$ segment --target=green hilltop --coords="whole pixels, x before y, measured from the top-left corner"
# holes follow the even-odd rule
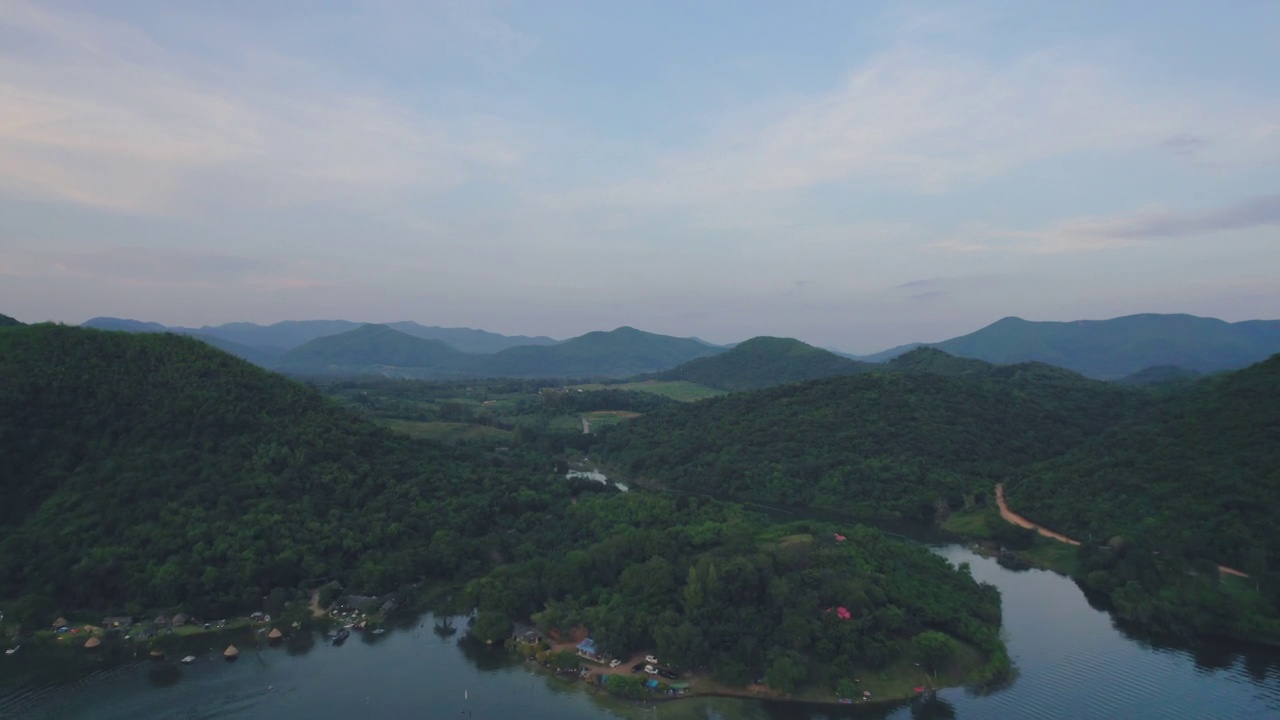
[[[6,459],[0,520],[0,599],[34,593],[63,607],[186,606],[214,613],[257,603],[272,589],[296,587],[308,578],[333,577],[364,587],[395,587],[406,577],[486,565],[485,549],[467,543],[484,527],[498,524],[497,512],[520,514],[518,506],[494,507],[481,489],[506,485],[513,494],[516,482],[445,447],[412,442],[359,420],[306,386],[255,367],[192,338],[168,334],[127,334],[48,325],[0,329],[0,452]]]
[[[1246,566],[1266,558],[1280,559],[1280,516],[1262,509],[1280,507],[1280,359],[1279,355],[1251,367],[1203,380],[1176,394],[1162,396],[1149,412],[1117,426],[1008,486],[1009,499],[1035,513],[1044,523],[1070,535],[1107,537],[1118,534],[1143,534],[1158,538],[1167,549],[1190,549],[1228,565]]]
[[[964,498],[989,494],[993,482],[1016,477],[1022,468],[1063,453],[1125,418],[1130,411],[1148,400],[1147,395],[1038,364],[988,366],[966,378],[932,372],[880,372],[825,379],[710,399],[689,406],[659,410],[603,434],[601,453],[630,477],[681,489],[774,503],[822,507],[857,516],[932,518],[938,503],[964,504]]]
[[[708,357],[698,358],[656,375],[659,380],[685,381],[720,390],[731,391],[749,390],[834,376],[849,375],[875,369],[874,365],[844,358],[829,351],[814,347],[794,339],[762,336],[747,340],[722,353]]]
[[[717,354],[725,350],[693,338],[679,338],[651,333],[624,326],[608,332],[600,331],[588,333],[551,346],[525,346],[515,347],[490,355],[468,359],[465,369],[469,374],[496,377],[608,377],[619,378],[664,370],[696,358]]]
[[[24,324],[14,318],[6,315],[0,314],[0,327],[4,327],[19,326]]]
[[[439,340],[418,338],[384,325],[369,324],[346,332],[314,339],[290,350],[282,355],[277,366],[279,370],[293,374],[358,374],[372,372],[383,366],[402,368],[444,369],[468,356]]]

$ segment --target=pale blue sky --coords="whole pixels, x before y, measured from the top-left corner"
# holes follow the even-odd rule
[[[1187,312],[1232,320],[1280,317],[1280,9],[1276,2],[935,3],[575,2],[81,2],[0,0],[0,311],[30,322],[115,315],[182,325],[320,318],[416,322],[562,337],[624,325],[724,342],[770,333],[858,352],[966,333],[1006,315],[1048,320],[1101,318],[1138,312]]]

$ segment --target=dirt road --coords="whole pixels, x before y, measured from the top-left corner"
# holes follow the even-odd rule
[[[1080,545],[1079,541],[1073,539],[1043,527],[1010,510],[1006,503],[1002,484],[995,484],[996,499],[1000,514],[1003,519],[1024,528],[1033,529],[1041,535],[1062,542],[1072,545]]]
[[[1048,529],[1033,522],[1009,509],[1004,497],[1003,484],[995,484],[996,499],[1001,517],[1008,522],[1027,528],[1033,529],[1043,536],[1072,545],[1079,545],[1080,542]],[[1248,579],[1249,575],[1239,570],[1226,566],[1218,565],[1220,573]]]

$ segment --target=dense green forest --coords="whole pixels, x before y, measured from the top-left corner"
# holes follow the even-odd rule
[[[933,372],[890,372],[834,378],[711,399],[683,407],[660,410],[608,431],[592,450],[634,482],[655,482],[667,487],[774,503],[822,507],[859,517],[885,516],[932,520],[939,501],[957,508],[971,498],[987,496],[995,482],[1017,477],[1022,468],[1063,453],[1110,427],[1149,399],[1146,394],[1087,379],[1050,366],[1027,364],[1010,366],[986,366],[984,372],[961,378]]]
[[[598,647],[620,658],[640,649],[653,649],[667,664],[684,669],[709,669],[723,682],[740,685],[762,676],[769,685],[788,692],[810,682],[826,682],[832,687],[864,670],[879,670],[910,652],[910,640],[933,630],[979,651],[984,664],[971,680],[991,680],[1008,670],[1008,660],[998,634],[1001,612],[998,592],[919,545],[888,539],[875,530],[855,527],[837,538],[836,528],[817,522],[774,527],[732,505],[690,497],[636,494],[584,497],[564,514],[563,555],[540,552],[532,546],[518,548],[518,560],[469,585],[467,593],[482,612],[475,630],[494,639],[504,637],[513,619],[531,616],[544,628],[588,628]],[[846,619],[836,609],[849,611]]]
[[[1273,604],[1280,601],[1280,520],[1272,510],[1280,501],[1280,355],[1250,368],[1203,380],[1181,392],[1164,394],[1150,410],[1026,474],[1006,487],[1010,501],[1023,513],[1072,536],[1102,540],[1124,535],[1127,544],[1158,552],[1162,562],[1175,558],[1208,561],[1236,567],[1252,575]],[[1093,585],[1118,590],[1098,581]],[[1181,577],[1169,570],[1164,577]]]
[[[360,588],[389,590],[421,577],[450,577],[481,572],[506,540],[492,531],[545,516],[561,486],[531,473],[546,462],[511,452],[501,458],[480,456],[396,435],[360,420],[310,388],[249,365],[193,339],[172,335],[129,335],[47,325],[0,329],[0,453],[5,457],[0,512],[0,597],[32,596],[52,607],[185,607],[202,612],[225,612],[257,603],[270,591],[333,578]],[[540,482],[548,488],[543,494],[527,491]]]
[[[848,375],[878,369],[876,365],[851,360],[793,339],[761,336],[745,341],[725,352],[713,356],[692,360],[675,368],[656,374],[656,378],[666,380],[684,380],[720,390],[733,391],[756,389],[822,378]]]
[[[913,637],[940,631],[983,663],[980,679],[998,676],[1009,664],[999,637],[1000,596],[924,548],[884,538],[873,530],[847,528],[848,540],[836,544],[832,528],[807,524],[780,529],[728,502],[644,493],[621,494],[596,483],[565,481],[547,463],[557,449],[550,434],[508,449],[453,449],[384,431],[301,383],[273,375],[188,337],[166,334],[139,335],[40,325],[0,329],[0,450],[5,458],[0,516],[0,595],[10,613],[43,625],[50,615],[81,609],[133,613],[180,607],[206,616],[260,608],[263,598],[336,582],[351,592],[381,593],[423,580],[448,585],[471,581],[461,592],[464,605],[480,607],[479,634],[530,616],[562,628],[587,623],[603,647],[617,653],[650,645],[689,668],[706,668],[725,681],[743,682],[762,672],[779,689],[820,681],[836,683],[858,668],[878,668],[911,654]],[[664,406],[674,402],[641,393],[607,390],[596,393],[556,392],[543,402],[551,412],[627,402]],[[459,392],[459,386],[423,385],[419,403]],[[536,382],[487,385],[486,391],[531,389]],[[833,604],[850,610],[847,620],[824,611]],[[362,395],[361,383],[333,389]]]
[[[22,323],[11,317],[6,315],[0,314],[0,327],[8,327],[21,325]]]

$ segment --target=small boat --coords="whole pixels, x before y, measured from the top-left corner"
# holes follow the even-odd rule
[[[345,627],[340,629],[334,637],[333,644],[337,645],[343,643],[350,635],[350,631]]]
[[[7,649],[5,652],[6,655],[13,655],[20,649],[20,645]]]
[[[371,633],[377,635],[382,634],[386,632],[387,631],[383,628],[377,628],[371,631]]]
[[[237,648],[233,645],[229,645],[224,652],[224,657],[229,661],[235,660],[239,656],[239,652]]]
[[[151,649],[149,654],[151,658],[155,659],[159,659],[163,658],[165,654],[163,650],[157,647]]]
[[[183,658],[182,658],[180,662],[187,665],[192,664],[196,659],[196,657],[192,655],[189,655]]]

